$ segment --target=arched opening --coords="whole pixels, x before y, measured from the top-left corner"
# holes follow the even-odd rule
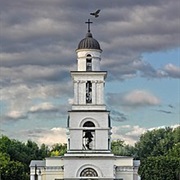
[[[91,81],[87,81],[86,86],[86,103],[92,103],[92,82]]]
[[[79,127],[88,127],[88,125],[87,124],[89,124],[89,123],[92,124],[92,127],[100,127],[99,122],[97,120],[91,117],[87,117],[81,120],[80,122]],[[87,122],[88,122],[88,123]],[[87,124],[86,123],[87,123]]]
[[[98,175],[96,171],[92,168],[86,168],[80,173],[80,177],[98,177]]]
[[[95,145],[95,129],[94,131],[95,124],[91,121],[87,121],[83,124],[83,128],[84,126],[85,128],[83,131],[83,149],[86,150],[90,150],[94,149]]]
[[[86,58],[86,71],[92,71],[92,58],[90,54],[88,54]]]
[[[84,127],[95,127],[94,123],[90,121],[88,121],[84,123],[83,126]]]

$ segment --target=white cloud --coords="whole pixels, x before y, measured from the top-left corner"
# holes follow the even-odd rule
[[[24,129],[20,131],[14,132],[13,137],[15,136],[18,139],[20,139],[26,142],[28,138],[29,139],[35,142],[39,145],[43,144],[43,143],[49,146],[51,146],[57,143],[67,143],[66,128],[58,127],[54,127],[50,129],[46,128],[40,128],[36,127],[33,129]]]
[[[68,103],[72,105],[74,103],[74,99],[73,98],[69,98],[68,101]]]
[[[150,131],[163,128],[164,128],[168,127],[164,125],[162,126],[154,127],[147,129]],[[169,126],[170,128],[174,129],[180,126],[180,124],[176,124]]]
[[[53,144],[60,143],[67,143],[66,133],[66,129],[65,128],[55,127],[49,130],[44,131],[46,132],[41,132],[40,134],[36,134],[39,136],[36,141],[39,143],[37,144],[41,144],[43,143],[47,145],[52,146]]]
[[[35,105],[30,108],[29,112],[33,113],[36,112],[42,112],[47,111],[45,112],[50,111],[54,111],[52,112],[57,111],[58,111],[57,107],[56,107],[50,103],[49,102],[45,102],[40,104]]]
[[[11,84],[8,85],[12,85],[12,83],[26,83],[26,84],[31,83],[46,82],[51,82],[55,81],[56,82],[61,80],[61,81],[67,78],[66,75],[69,71],[69,69],[67,66],[59,65],[50,65],[46,67],[47,66],[33,65],[21,65],[23,66],[11,67],[0,67],[2,83],[4,79],[4,82],[5,80],[7,84],[9,80],[11,83]]]
[[[146,128],[141,127],[137,125],[133,126],[129,125],[122,125],[124,126],[113,127],[112,130],[112,139],[115,140],[119,139],[125,141],[126,144],[134,145],[138,140],[141,134],[145,132],[146,130]]]
[[[142,90],[132,90],[134,91],[125,94],[122,98],[122,104],[125,106],[141,107],[146,106],[150,106],[159,105],[160,103],[160,102],[159,98],[158,98],[152,94],[146,91]]]
[[[0,92],[0,96],[2,101],[6,101],[6,103],[9,107],[7,108],[12,109],[13,109],[21,111],[25,110],[29,110],[29,109],[32,105],[32,101],[37,99],[39,100],[48,101],[49,99],[56,98],[62,98],[62,100],[71,94],[71,84],[69,83],[62,84],[58,83],[54,83],[50,84],[38,84],[34,85],[20,84],[16,84],[2,88]],[[8,105],[7,103],[8,101]]]
[[[67,138],[66,134],[67,130],[66,128],[56,127],[55,127],[51,129],[36,129],[32,131],[30,131],[24,132],[25,135],[29,134],[29,137],[39,144],[45,143],[45,144],[50,146],[56,143],[67,143]],[[156,129],[164,128],[167,126],[162,126],[150,128],[148,129],[144,127],[140,127],[139,125],[124,125],[120,126],[113,126],[112,129],[112,140],[116,140],[119,139],[125,141],[126,144],[133,145],[139,140],[140,136],[148,131],[150,131]],[[179,127],[179,124],[176,124],[169,127],[173,128]]]
[[[46,106],[34,105],[34,102],[57,102],[57,98],[63,105],[65,96],[71,97],[73,88],[71,81],[67,81],[68,77],[70,80],[69,70],[75,70],[76,58],[75,50],[79,41],[86,35],[86,25],[83,23],[87,14],[87,5],[93,3],[80,0],[74,1],[65,1],[50,0],[32,1],[28,4],[25,0],[13,1],[2,0],[1,7],[1,40],[3,45],[2,49],[1,58],[0,80],[2,85],[0,95],[3,106],[2,114],[10,110],[9,117],[14,118],[19,118],[31,110],[33,112],[45,109],[53,110],[55,107],[46,104]],[[117,1],[111,1],[97,0],[96,5],[103,8],[99,18],[94,21],[92,28],[93,35],[100,43],[103,53],[103,57],[101,63],[102,70],[107,70],[115,80],[121,80],[130,79],[136,77],[140,74],[143,78],[153,78],[166,77],[179,78],[179,69],[172,64],[168,64],[160,70],[156,70],[153,64],[145,62],[140,58],[142,53],[162,51],[177,48],[179,44],[178,33],[179,35],[179,5],[177,0],[163,0],[139,1],[135,0],[131,1],[124,0],[121,4]],[[159,98],[152,94],[138,89],[136,92],[131,92],[124,94],[116,94],[110,97],[111,104],[115,103],[116,109],[120,106],[133,107],[140,107],[158,105],[160,102]],[[121,114],[115,120],[122,120],[122,117],[127,118]],[[65,108],[61,108],[65,113]],[[21,112],[18,116],[17,112]]]
[[[168,75],[170,77],[176,78],[180,78],[180,67],[178,67],[172,64],[167,64],[164,68],[164,70]]]
[[[126,108],[132,109],[137,108],[142,108],[146,106],[155,106],[160,104],[160,99],[151,93],[147,91],[143,90],[134,90],[129,92],[123,93],[108,93],[107,96],[107,101],[110,107],[111,106],[120,106]]]
[[[26,113],[25,115],[24,112],[16,111],[11,111],[9,112],[5,115],[5,119],[9,120],[13,120],[26,119],[27,117]]]
[[[127,132],[126,135],[132,137],[138,137],[145,132],[145,128],[139,127],[137,124],[135,127],[134,125],[131,132]]]
[[[165,128],[168,126],[161,126],[149,128],[141,127],[138,125],[132,126],[134,125],[124,125],[122,126],[112,127],[112,139],[115,140],[119,139],[125,141],[126,144],[133,145],[139,140],[140,136],[148,131],[153,131],[151,130]],[[180,126],[179,124],[175,124],[173,125],[169,126],[174,129]]]

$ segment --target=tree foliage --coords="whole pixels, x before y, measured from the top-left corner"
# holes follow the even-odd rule
[[[149,157],[142,160],[138,171],[141,176],[141,179],[146,180],[179,180],[180,164],[180,158],[170,157],[162,156],[158,156],[160,157]]]
[[[38,145],[36,143],[29,140],[25,143],[12,139],[10,139],[6,136],[2,136],[0,139],[0,168],[1,178],[5,180],[24,180],[29,179],[29,165],[31,160],[34,159],[43,159],[49,155],[48,147],[43,144],[39,149]]]
[[[57,144],[55,144],[52,146],[52,150],[50,152],[50,156],[61,156],[65,154],[67,150],[67,144],[55,143]]]
[[[7,180],[26,180],[30,178],[26,175],[26,173],[25,172],[23,163],[16,161],[9,161],[6,165],[2,167],[1,171],[1,175],[2,179]]]
[[[179,178],[180,174],[180,126],[177,129],[165,128],[149,131],[141,135],[140,139],[135,145],[135,147],[126,144],[121,140],[112,141],[111,146],[112,151],[115,155],[126,156],[131,156],[142,161],[138,172],[143,180],[175,180]],[[59,143],[55,144],[51,147],[46,146],[48,145],[43,144],[39,147],[34,141],[29,140],[25,143],[12,139],[10,139],[6,136],[2,136],[0,139],[0,172],[2,180],[29,180],[29,165],[31,160],[41,160],[46,157],[53,156],[60,156],[65,154],[67,150],[67,145]]]
[[[112,141],[111,146],[112,152],[114,155],[123,156],[134,156],[135,153],[136,155],[135,150],[136,149],[132,146],[125,144],[124,141],[117,139],[119,140],[116,140]]]
[[[29,180],[29,165],[31,160],[41,160],[45,158],[45,157],[54,156],[59,156],[64,155],[67,149],[67,145],[65,144],[56,144],[51,147],[46,146],[48,145],[42,144],[39,148],[38,144],[30,140],[29,140],[25,143],[12,139],[10,139],[6,136],[2,136],[0,139],[0,174],[2,179],[5,180]]]
[[[166,155],[169,150],[173,147],[175,143],[175,139],[173,135],[173,132],[171,128],[163,128],[161,129],[149,131],[142,135],[141,135],[139,143],[138,141],[135,146],[137,150],[137,154],[139,159],[145,158],[151,156],[159,156]]]
[[[143,180],[155,180],[153,179],[160,180],[179,180],[180,176],[180,126],[175,129],[168,128],[149,131],[140,137],[140,141],[136,143],[135,147],[136,147],[138,157],[141,161],[140,167],[138,172]]]

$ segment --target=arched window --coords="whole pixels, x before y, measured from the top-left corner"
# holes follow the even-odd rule
[[[92,168],[88,168],[84,169],[80,174],[80,177],[98,177],[98,175],[96,171]]]
[[[86,86],[86,103],[92,103],[92,82],[91,81],[87,81]]]
[[[83,126],[84,127],[95,127],[94,123],[90,121],[88,121],[84,123]]]
[[[84,127],[86,128],[83,130],[83,149],[86,150],[90,150],[94,149],[95,141],[95,131],[93,127],[95,127],[95,124],[93,122],[89,121],[88,121],[84,123],[83,126]]]
[[[86,60],[86,71],[92,71],[92,58],[90,54],[88,54]]]

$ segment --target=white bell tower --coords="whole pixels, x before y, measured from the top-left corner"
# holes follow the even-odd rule
[[[44,160],[32,160],[30,166],[30,176],[31,180],[35,180],[37,176],[36,170],[39,169],[41,173],[38,176],[38,178],[49,180],[123,180],[135,180],[139,179],[138,174],[137,174],[140,161],[134,161],[133,157],[115,156],[111,153],[111,126],[110,113],[107,109],[104,100],[104,94],[105,80],[108,72],[100,70],[101,56],[102,51],[98,41],[94,39],[90,30],[90,20],[88,20],[88,31],[85,38],[80,41],[76,50],[77,58],[77,67],[76,71],[71,71],[74,93],[74,101],[70,110],[67,122],[67,136],[68,142],[67,153],[63,156],[48,157]]]
[[[113,169],[114,161],[114,157],[112,153],[110,148],[111,140],[111,125],[109,112],[106,108],[104,100],[104,94],[105,80],[107,75],[107,71],[101,71],[100,68],[101,55],[102,51],[99,44],[97,40],[94,39],[90,31],[90,20],[88,20],[88,31],[85,38],[81,40],[76,51],[77,55],[77,71],[71,71],[71,76],[73,81],[74,89],[74,101],[72,105],[72,108],[69,112],[69,116],[67,125],[68,133],[67,131],[68,139],[68,148],[64,158],[64,171],[65,169],[64,179],[86,179],[86,177],[96,179],[113,179],[114,177]]]

